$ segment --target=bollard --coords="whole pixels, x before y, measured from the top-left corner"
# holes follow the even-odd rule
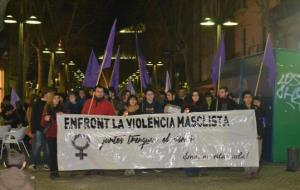
[[[299,166],[299,148],[288,148],[287,151],[287,156],[288,160],[287,165],[287,171],[292,171],[294,172],[298,170]]]

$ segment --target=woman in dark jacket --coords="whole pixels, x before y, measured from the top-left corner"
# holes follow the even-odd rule
[[[187,103],[184,108],[184,112],[186,113],[195,112],[204,112],[203,105],[201,104],[200,95],[199,91],[195,90],[193,92],[192,90],[191,99]],[[204,170],[199,168],[186,168],[185,171],[186,175],[190,177],[192,177],[199,176],[200,172],[202,175],[204,172]]]
[[[128,101],[127,105],[126,105],[122,115],[124,116],[133,115],[137,115],[141,114],[141,113],[138,102],[138,98],[134,95],[130,95],[128,99]],[[130,170],[125,170],[124,175],[129,176],[131,175],[135,175],[135,171],[132,169]]]
[[[43,132],[46,136],[47,141],[49,148],[49,152],[50,172],[50,179],[54,179],[59,177],[58,171],[57,150],[57,122],[56,118],[58,114],[62,114],[64,113],[64,109],[62,105],[58,103],[60,102],[60,96],[59,94],[55,94],[52,99],[48,101],[50,102],[46,104],[42,115],[41,121],[41,125],[43,128]]]

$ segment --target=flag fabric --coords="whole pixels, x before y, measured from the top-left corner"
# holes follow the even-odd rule
[[[112,75],[111,83],[110,86],[115,90],[113,91],[118,92],[119,78],[119,74],[120,60],[119,49],[121,48],[118,48],[117,53],[116,59],[115,60],[114,67]]]
[[[131,81],[129,79],[126,89],[131,93],[129,94],[135,95],[136,93],[133,85]]]
[[[90,54],[88,65],[86,70],[85,75],[83,82],[83,85],[84,87],[93,88],[97,85],[99,74],[100,69],[100,65],[99,64],[96,56],[95,55],[93,49]]]
[[[171,91],[171,82],[170,78],[169,73],[170,72],[166,71],[166,79],[165,83],[166,81],[165,86],[165,92],[169,91],[170,89]]]
[[[140,78],[143,90],[144,89],[145,89],[149,86],[151,82],[150,83],[150,79],[146,66],[146,62],[144,57],[139,47],[138,37],[136,33],[136,48],[137,58],[139,66],[140,74]]]
[[[18,95],[17,94],[17,93],[14,88],[12,88],[11,93],[10,103],[14,108],[15,110],[16,108],[16,102],[20,101],[20,99]]]
[[[212,82],[215,86],[217,82],[218,81],[219,73],[219,66],[221,66],[221,67],[220,71],[222,72],[224,67],[225,61],[225,47],[224,36],[222,32],[221,37],[219,43],[218,49],[216,55],[215,55],[211,70],[212,70],[211,76]]]
[[[264,53],[262,63],[266,65],[268,69],[268,80],[269,86],[273,89],[274,89],[276,73],[277,73],[275,59],[272,43],[270,36],[269,34],[267,38],[267,39]]]
[[[111,61],[113,49],[115,36],[116,28],[116,20],[117,22],[116,18],[112,26],[107,43],[103,58],[101,65],[102,64],[103,64],[102,68],[105,69],[107,69],[111,67]]]
[[[52,53],[51,55],[49,68],[48,79],[48,87],[52,87],[54,83],[53,80],[54,63],[54,54]]]

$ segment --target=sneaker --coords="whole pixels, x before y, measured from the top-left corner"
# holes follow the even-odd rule
[[[36,165],[32,164],[28,166],[28,169],[32,170],[36,170]]]
[[[44,170],[49,171],[50,169],[48,165],[46,164],[43,166]]]
[[[141,173],[144,174],[148,174],[149,172],[149,170],[142,170]]]
[[[51,172],[50,177],[52,180],[56,180],[60,177],[58,173],[54,172],[56,173],[52,173]]]
[[[124,175],[127,176],[131,176],[135,175],[135,171],[131,169],[132,170],[125,170]]]

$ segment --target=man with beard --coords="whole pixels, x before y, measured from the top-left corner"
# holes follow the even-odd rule
[[[115,110],[113,106],[109,101],[105,99],[105,96],[104,87],[100,86],[97,86],[95,89],[94,94],[94,98],[92,98],[86,101],[84,105],[82,110],[82,114],[97,115],[109,115],[113,116],[116,115]]]
[[[218,92],[218,107],[217,111],[219,111],[234,110],[238,108],[238,107],[237,103],[233,101],[233,100],[228,97],[228,88],[226,87],[221,87]]]

